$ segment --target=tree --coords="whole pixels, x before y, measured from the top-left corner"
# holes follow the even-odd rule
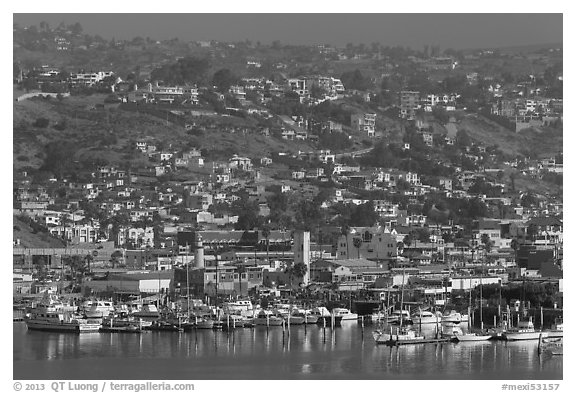
[[[266,240],[266,250],[267,260],[269,263],[269,242],[270,230],[268,226],[265,226],[262,230],[262,235]]]
[[[293,266],[293,274],[298,278],[301,280],[303,280],[304,276],[306,275],[308,271],[308,267],[304,263],[300,262]]]
[[[215,86],[218,91],[222,93],[226,93],[230,88],[233,85],[238,82],[238,77],[234,74],[228,69],[220,69],[213,75],[212,82],[213,86]]]
[[[468,134],[465,130],[458,130],[457,134],[456,135],[456,143],[459,147],[463,148],[464,147],[470,146],[471,142],[471,140]]]
[[[515,262],[517,265],[517,254],[519,247],[519,245],[517,239],[513,239],[511,242],[510,247],[514,250]]]
[[[354,246],[357,250],[357,258],[360,258],[360,250],[362,243],[362,239],[360,238],[353,238],[353,244]]]
[[[340,78],[344,86],[348,89],[359,90],[363,91],[370,88],[371,82],[369,78],[364,77],[360,70],[356,69],[355,71],[351,71],[343,73]]]

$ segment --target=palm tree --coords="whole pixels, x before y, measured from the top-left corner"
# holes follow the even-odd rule
[[[244,264],[242,262],[241,264],[237,266],[237,270],[239,279],[239,288],[240,296],[242,296],[242,273],[243,275],[246,271],[246,268]]]
[[[510,245],[513,250],[514,250],[515,258],[515,264],[517,264],[517,254],[519,246],[517,239],[513,239]]]
[[[354,238],[353,240],[353,244],[354,246],[357,250],[357,254],[358,260],[360,257],[360,250],[362,243],[362,239],[360,238]]]
[[[270,232],[271,232],[268,226],[264,226],[262,230],[262,235],[266,240],[266,250],[267,260],[269,264],[269,240]]]
[[[294,267],[294,266],[290,265],[292,266],[287,266],[285,270],[285,274],[287,274],[289,278],[289,284],[290,292],[290,296],[292,296],[292,281],[295,274]]]
[[[293,273],[295,276],[301,280],[302,280],[307,273],[308,272],[308,268],[305,263],[299,262],[292,267]]]

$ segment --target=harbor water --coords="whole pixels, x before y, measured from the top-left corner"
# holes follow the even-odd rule
[[[332,379],[409,379],[460,380],[464,379],[505,380],[559,380],[563,378],[563,361],[562,356],[538,355],[538,341],[514,342],[498,341],[407,345],[396,347],[375,344],[372,334],[375,324],[362,326],[355,322],[347,322],[333,329],[312,325],[291,327],[285,330],[281,327],[242,329],[231,331],[200,330],[187,332],[144,332],[140,334],[98,333],[75,334],[29,331],[23,322],[13,322],[13,351],[14,379],[86,379],[199,380]],[[434,327],[430,327],[423,333],[429,336],[434,333]]]

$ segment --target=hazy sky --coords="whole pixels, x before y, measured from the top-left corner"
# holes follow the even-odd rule
[[[270,43],[275,40],[290,44],[302,44],[325,43],[341,47],[350,42],[369,44],[376,41],[389,46],[400,45],[420,49],[425,45],[440,45],[442,49],[451,48],[457,49],[555,43],[562,42],[563,17],[561,13],[552,14],[341,14],[285,14],[14,14],[13,21],[24,26],[46,21],[53,27],[62,22],[69,24],[80,22],[86,33],[93,35],[98,34],[105,38],[128,39],[138,36],[156,39],[206,40],[237,41],[248,39],[254,42]]]

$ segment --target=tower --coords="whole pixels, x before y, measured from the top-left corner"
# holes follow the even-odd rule
[[[308,285],[309,281],[310,273],[310,231],[295,231],[294,236],[294,243],[293,247],[294,255],[294,265],[299,263],[303,263],[307,268],[306,273],[303,278],[303,285]]]
[[[197,268],[204,268],[204,249],[201,235],[197,232],[195,237],[196,237],[194,245],[194,266]]]

